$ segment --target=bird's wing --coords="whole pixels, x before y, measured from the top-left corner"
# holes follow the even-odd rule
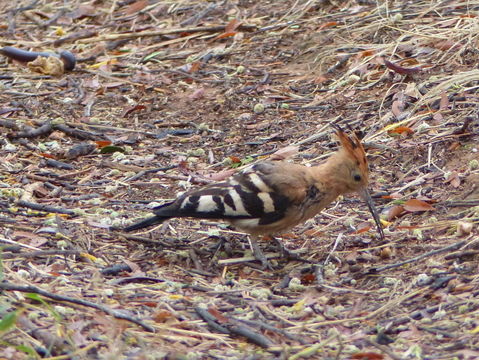
[[[184,217],[209,218],[230,220],[241,219],[257,219],[260,225],[268,224],[281,220],[291,207],[297,206],[307,197],[310,184],[309,169],[303,166],[281,162],[264,162],[253,165],[224,182],[209,185],[205,187],[185,193],[173,202],[154,209],[154,213],[159,216],[170,217]]]

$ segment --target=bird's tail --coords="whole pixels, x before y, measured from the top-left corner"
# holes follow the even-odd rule
[[[166,220],[170,218],[171,217],[161,216],[153,216],[151,217],[146,219],[126,227],[123,230],[126,232],[134,231],[140,229],[154,225],[160,224]]]

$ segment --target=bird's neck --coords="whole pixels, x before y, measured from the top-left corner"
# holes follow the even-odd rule
[[[344,166],[341,165],[341,159],[340,154],[336,153],[329,158],[325,163],[319,165],[312,168],[311,169],[313,173],[313,177],[317,182],[321,184],[324,189],[328,191],[328,197],[331,197],[332,201],[342,194],[349,193],[347,183],[348,180],[344,170]]]

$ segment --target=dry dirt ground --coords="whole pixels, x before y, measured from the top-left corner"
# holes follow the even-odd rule
[[[70,50],[77,59],[75,70],[52,76],[1,55],[0,59],[0,240],[1,246],[0,359],[467,359],[479,359],[479,287],[478,268],[479,170],[478,141],[479,67],[478,1],[182,1],[38,1],[0,2],[0,45],[38,51]],[[280,237],[286,246],[317,265],[279,258],[270,241],[261,242],[266,252],[273,255],[274,272],[256,268],[245,235],[211,221],[172,220],[148,232],[132,234],[109,230],[110,226],[120,227],[146,215],[150,207],[192,187],[219,180],[253,162],[281,156],[298,163],[318,164],[336,149],[331,122],[359,130],[367,146],[371,175],[370,188],[382,219],[387,242],[380,242],[365,204],[355,194],[338,200],[321,214]]]

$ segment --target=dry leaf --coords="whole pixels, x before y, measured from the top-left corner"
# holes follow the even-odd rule
[[[316,279],[315,275],[311,273],[308,273],[304,275],[299,279],[301,280],[301,284],[306,285],[310,285],[314,283]]]
[[[393,253],[393,252],[392,248],[388,246],[380,250],[379,256],[383,259],[388,259],[392,257]]]
[[[130,276],[146,276],[146,274],[142,271],[140,266],[134,262],[126,259],[123,259],[123,262],[131,268]]]
[[[169,311],[163,309],[156,312],[152,315],[153,320],[157,323],[163,323],[167,322],[167,320],[174,318],[173,314]]]
[[[208,308],[208,312],[215,317],[218,322],[221,323],[227,323],[229,320],[223,315],[222,315],[216,307],[211,306],[209,307]]]
[[[361,222],[357,227],[356,231],[353,232],[353,234],[358,234],[366,232],[370,230],[371,228],[371,224],[368,222]]]
[[[397,73],[402,75],[418,73],[419,72],[422,70],[420,67],[408,68],[403,67],[399,65],[393,63],[385,59],[384,60],[384,64],[390,69]]]
[[[410,212],[420,212],[425,211],[436,210],[430,204],[421,200],[415,199],[410,199],[403,204],[404,209]]]
[[[139,0],[130,5],[125,11],[126,16],[127,15],[130,15],[138,12],[145,8],[148,5],[149,1],[147,0]]]
[[[39,56],[33,61],[27,63],[27,67],[32,71],[47,75],[58,76],[64,74],[64,64],[61,59],[54,56],[45,57],[43,56]]]
[[[446,92],[443,90],[441,93],[441,97],[439,109],[442,110],[446,110],[449,106],[449,100]]]
[[[78,19],[86,17],[91,17],[95,16],[95,8],[93,5],[85,4],[80,4],[74,11],[69,14],[69,17],[73,19]]]
[[[405,133],[409,134],[413,134],[414,132],[411,128],[404,126],[399,126],[393,129],[388,131],[389,134],[401,134]]]
[[[388,221],[390,221],[394,219],[399,217],[404,211],[405,210],[403,206],[399,205],[397,205],[390,208],[387,213],[387,217]]]
[[[121,117],[126,117],[130,114],[134,112],[141,111],[146,109],[146,107],[147,106],[138,104],[136,105],[127,107],[124,109],[122,114]]]
[[[460,180],[459,175],[456,171],[452,171],[445,181],[446,183],[450,183],[454,188],[456,188],[460,186]]]
[[[365,360],[383,360],[384,358],[385,357],[381,354],[370,352],[362,352],[354,354],[353,354],[350,359]]]
[[[193,91],[194,92],[188,95],[188,99],[192,101],[197,100],[204,98],[205,94],[205,88],[201,87]]]
[[[213,41],[226,38],[230,37],[234,37],[237,33],[238,32],[230,32],[226,33],[223,33],[217,36],[210,41]]]
[[[392,193],[388,195],[384,195],[380,197],[383,199],[399,199],[403,197],[400,193]]]
[[[233,164],[241,163],[241,159],[239,157],[235,156],[229,156],[229,158]]]
[[[232,176],[237,170],[235,169],[227,169],[229,170],[225,170],[214,173],[203,175],[203,177],[209,180],[216,181],[221,181],[226,179]]]
[[[317,237],[324,233],[321,230],[313,228],[314,229],[309,229],[305,231],[304,230],[304,235],[308,236],[309,237]]]
[[[391,109],[392,112],[395,117],[398,118],[401,114],[404,108],[404,102],[399,100],[395,100],[392,104]]]
[[[50,159],[56,159],[58,158],[54,155],[46,153],[39,153],[39,156]]]
[[[235,31],[242,23],[242,22],[236,19],[233,19],[229,21],[229,22],[226,26],[224,32],[226,33],[230,33]]]
[[[194,73],[200,70],[202,66],[202,63],[200,61],[196,61],[189,64],[186,65],[188,65],[188,69],[186,71],[189,73]]]
[[[24,231],[14,231],[12,235],[13,235],[14,240],[22,243],[26,243],[26,244],[37,248],[48,242],[48,239],[30,232]],[[27,239],[30,241],[19,241],[22,239]]]
[[[100,148],[111,145],[112,143],[111,141],[105,140],[97,140],[99,141],[95,141],[96,144],[98,148]]]
[[[462,236],[469,235],[471,232],[473,228],[473,223],[461,221],[460,220],[457,224],[457,229],[456,233],[458,236]]]
[[[292,146],[287,146],[283,148],[278,150],[270,156],[270,160],[284,160],[292,157],[296,155],[299,151],[299,147],[291,145]]]
[[[331,21],[320,25],[318,30],[320,30],[338,25],[338,22],[336,21]]]

